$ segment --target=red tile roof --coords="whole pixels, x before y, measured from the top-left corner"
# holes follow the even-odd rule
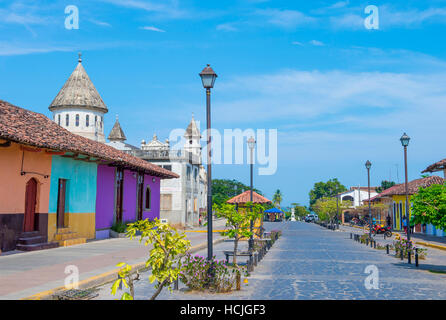
[[[72,133],[58,125],[53,121],[41,114],[30,111],[10,104],[10,103],[0,100],[0,139],[8,140],[14,142],[30,146],[85,155],[103,160],[109,162],[113,165],[120,166],[129,167],[133,169],[144,171],[145,173],[163,178],[179,178],[177,174],[125,153],[102,143],[94,141]]]
[[[446,169],[446,159],[443,159],[427,167],[422,173],[428,172],[432,172],[441,171],[445,169]]]
[[[243,204],[249,202],[250,202],[250,190],[248,190],[244,192],[228,200],[227,199],[227,203],[234,204]],[[271,203],[271,201],[264,197],[253,191],[253,203]]]
[[[421,178],[408,182],[408,193],[411,195],[417,193],[420,187],[427,187],[436,184],[442,184],[446,181],[444,179],[438,176],[428,176],[430,177]],[[370,199],[372,202],[386,196],[399,195],[405,195],[405,185],[403,182],[402,184],[398,184],[391,187],[385,190],[376,196]]]

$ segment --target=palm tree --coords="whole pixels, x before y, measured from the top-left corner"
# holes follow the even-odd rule
[[[275,193],[273,197],[273,202],[275,206],[276,204],[279,208],[280,210],[280,204],[283,199],[282,198],[282,194],[280,190],[278,188]]]

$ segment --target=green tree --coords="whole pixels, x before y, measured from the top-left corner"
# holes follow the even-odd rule
[[[250,187],[234,179],[233,180],[223,179],[212,179],[212,193],[213,203],[220,205],[236,195],[240,194],[245,191],[250,190]],[[254,188],[253,189],[255,192],[262,195],[262,193],[258,189]]]
[[[310,210],[314,211],[314,205],[318,199],[325,197],[333,197],[340,193],[347,191],[347,188],[339,182],[337,178],[333,178],[325,182],[319,182],[315,183],[313,189],[309,192],[310,202]]]
[[[440,185],[436,184],[425,188],[420,188],[418,192],[411,197],[413,221],[416,224],[431,224],[442,230],[446,230],[446,185]]]
[[[154,300],[166,285],[170,289],[171,284],[177,279],[179,274],[183,270],[179,258],[184,255],[190,247],[190,241],[186,240],[186,236],[184,233],[180,234],[173,228],[166,223],[162,223],[157,219],[150,221],[146,219],[129,224],[127,230],[127,236],[133,239],[137,232],[141,232],[140,242],[144,242],[145,246],[152,244],[152,248],[150,251],[148,260],[146,262],[146,267],[150,267],[151,273],[149,279],[150,283],[156,282],[155,288],[156,290],[150,300]],[[131,267],[126,264],[121,262],[118,266],[123,268],[120,271],[120,277],[112,284],[112,294],[115,295],[120,284],[123,283],[125,287],[129,287],[128,283],[126,279],[130,275]],[[120,299],[125,300],[132,300],[133,296],[125,292]]]
[[[294,212],[296,217],[304,217],[310,213],[309,209],[305,206],[303,206],[298,203],[292,203],[292,204],[294,207]]]
[[[226,226],[230,228],[225,231],[221,234],[228,237],[234,239],[234,249],[233,264],[236,265],[236,256],[240,239],[244,238],[248,238],[254,233],[250,231],[250,221],[253,220],[254,221],[262,216],[264,208],[261,205],[257,204],[251,205],[253,204],[250,202],[246,203],[244,208],[237,210],[235,205],[224,203],[220,205],[214,204],[213,209],[217,217],[221,217],[226,219]],[[250,209],[252,205],[252,213]]]
[[[392,181],[383,180],[382,182],[381,180],[381,186],[376,188],[376,190],[379,194],[380,193],[389,188],[395,185],[396,183]]]
[[[338,211],[340,215],[343,211],[351,206],[351,201],[339,201],[335,198],[324,197],[317,200],[314,206],[314,210],[318,215],[320,220],[330,222],[332,224],[337,216]]]
[[[281,192],[278,188],[273,196],[273,200],[272,201],[274,205],[279,207],[280,210],[280,205],[283,199],[283,197]]]

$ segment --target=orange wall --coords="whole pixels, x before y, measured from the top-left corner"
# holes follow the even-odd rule
[[[0,147],[0,213],[8,214],[19,213],[23,214],[25,210],[25,198],[26,184],[31,178],[35,178],[38,183],[36,213],[48,213],[49,194],[50,186],[50,177],[46,178],[40,175],[30,174],[20,175],[21,170],[22,154],[24,153],[24,171],[31,171],[43,174],[50,175],[51,171],[51,162],[52,156],[47,154],[43,150],[40,152],[32,152],[20,150],[20,145],[11,142],[11,146],[6,148]]]

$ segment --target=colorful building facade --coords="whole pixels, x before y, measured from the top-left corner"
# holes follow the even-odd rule
[[[141,219],[159,217],[160,205],[160,179],[179,178],[176,174],[98,142],[71,133],[44,116],[12,105],[0,100],[0,164],[2,165],[0,173],[0,247],[2,251],[18,250],[34,250],[84,243],[87,239],[103,238],[114,223],[134,221]]]

